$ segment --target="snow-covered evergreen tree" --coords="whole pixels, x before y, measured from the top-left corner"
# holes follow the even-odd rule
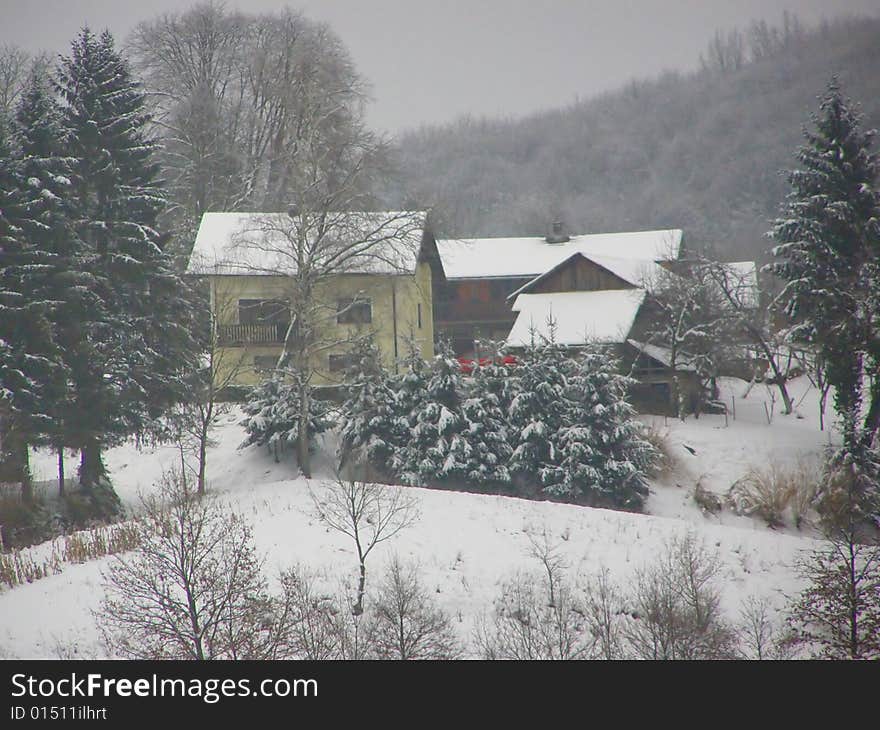
[[[62,122],[70,168],[74,223],[85,250],[79,260],[79,269],[91,276],[100,307],[90,313],[67,354],[75,394],[73,405],[80,417],[67,431],[70,444],[81,449],[80,481],[87,489],[106,482],[101,449],[132,434],[143,435],[173,401],[184,396],[183,373],[193,370],[188,361],[198,355],[191,334],[193,324],[184,282],[173,272],[161,245],[165,241],[155,228],[157,215],[165,204],[157,182],[157,166],[153,160],[156,146],[148,135],[144,95],[107,31],[97,38],[86,27],[73,42],[71,56],[62,59],[56,74],[56,87],[62,99]]]
[[[51,384],[59,379],[60,365],[51,318],[54,305],[50,274],[52,269],[51,257],[28,241],[28,232],[37,223],[32,219],[34,199],[39,196],[39,181],[26,180],[19,149],[15,148],[9,128],[4,123],[0,128],[0,445],[0,481],[21,483],[23,496],[30,499],[30,478],[28,464],[28,447],[40,433],[48,429],[52,411]]]
[[[462,414],[462,387],[459,363],[447,347],[441,347],[440,351],[431,362],[426,381],[424,399],[411,413],[409,420],[411,427],[409,437],[402,450],[400,473],[404,482],[414,485],[428,485],[436,483],[462,482],[466,479],[471,450],[467,437],[467,423]]]
[[[632,381],[618,372],[619,362],[607,348],[588,346],[579,354],[576,370],[569,376],[565,395],[567,424],[560,429],[556,437],[558,466],[545,472],[546,491],[551,495],[585,499],[596,505],[640,511],[648,492],[645,476],[656,451],[642,436],[642,428],[628,399],[627,390]]]
[[[277,461],[280,450],[289,447],[296,449],[299,430],[299,390],[295,381],[297,374],[292,370],[280,369],[275,371],[252,390],[242,408],[247,416],[242,422],[247,435],[240,448],[252,445],[266,446],[273,450]],[[310,445],[314,436],[331,428],[334,424],[329,403],[310,397],[308,430]]]
[[[533,484],[545,483],[555,475],[554,467],[558,464],[557,435],[562,427],[566,425],[566,394],[573,364],[565,349],[555,342],[555,326],[550,321],[548,339],[534,341],[524,350],[514,371],[511,386],[513,394],[508,411],[509,441],[513,451],[508,464],[509,471],[524,483]]]
[[[352,458],[361,458],[384,475],[390,475],[392,454],[404,443],[408,429],[403,429],[394,406],[395,393],[392,379],[382,366],[380,353],[371,335],[358,341],[354,352],[355,362],[347,374],[346,381],[349,395],[342,408],[344,422],[340,432],[340,465]]]
[[[65,427],[76,420],[76,413],[71,408],[71,393],[66,353],[74,349],[82,331],[81,326],[101,305],[93,291],[91,277],[79,267],[82,245],[71,223],[72,209],[69,160],[63,157],[63,131],[60,124],[60,113],[51,91],[49,77],[36,68],[27,81],[14,120],[15,139],[21,154],[22,174],[32,192],[27,207],[29,220],[25,228],[25,236],[32,247],[40,251],[46,262],[45,272],[52,299],[51,318],[59,358],[61,365],[51,383],[45,383],[51,417],[42,427],[39,440],[60,449],[66,442]]]
[[[874,416],[861,423],[863,384],[880,367],[880,343],[876,288],[879,281],[871,279],[880,253],[880,199],[876,188],[878,157],[870,151],[874,132],[860,130],[861,115],[843,94],[837,79],[833,78],[821,102],[819,114],[811,117],[816,131],[805,131],[806,143],[797,151],[801,168],[788,173],[792,190],[771,233],[777,245],[772,249],[775,260],[767,268],[786,283],[779,300],[792,322],[791,340],[813,346],[826,364],[827,379],[835,388],[835,409],[841,419],[845,451],[855,452],[871,444],[880,423],[880,399],[873,402]],[[880,385],[871,395],[880,398]]]
[[[392,474],[400,479],[406,468],[407,455],[402,447],[409,441],[418,411],[427,398],[427,387],[428,367],[422,357],[414,340],[409,340],[407,344],[406,354],[399,364],[399,373],[391,379],[391,387],[393,391],[391,406],[393,410],[396,431],[402,434],[401,448],[398,448],[392,456],[390,463]]]
[[[510,445],[506,414],[510,404],[511,370],[502,363],[502,350],[494,346],[489,348],[492,354],[488,362],[474,368],[469,395],[462,404],[462,413],[467,423],[466,437],[470,445],[470,455],[466,467],[468,481],[477,484],[509,485],[511,478],[507,465],[513,450]]]

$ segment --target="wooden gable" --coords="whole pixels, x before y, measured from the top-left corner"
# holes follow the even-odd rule
[[[547,273],[528,288],[528,293],[543,293],[629,289],[635,288],[633,284],[627,281],[582,255],[574,255],[563,262]]]

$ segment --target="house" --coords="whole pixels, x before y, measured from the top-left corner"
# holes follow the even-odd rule
[[[445,276],[435,295],[435,325],[439,335],[449,339],[457,355],[469,356],[474,351],[476,339],[506,341],[513,346],[523,343],[523,334],[544,315],[555,309],[554,315],[571,323],[570,335],[582,343],[585,334],[609,336],[612,330],[620,342],[626,342],[644,297],[636,305],[637,293],[587,297],[586,293],[640,289],[644,276],[655,273],[659,263],[677,260],[682,250],[682,231],[678,229],[569,236],[564,233],[558,223],[547,237],[492,238],[437,241],[437,247]],[[602,308],[612,300],[621,320],[612,322],[603,317]],[[579,292],[571,296],[555,296],[567,292]],[[626,331],[617,332],[624,324]]]
[[[655,259],[587,254],[577,251],[511,293],[508,298],[516,317],[506,340],[507,347],[515,352],[533,343],[552,338],[557,343],[575,350],[588,342],[605,344],[611,347],[637,381],[631,390],[632,399],[643,409],[657,412],[668,409],[671,392],[683,393],[687,400],[696,402],[702,387],[694,367],[683,356],[672,369],[670,359],[663,356],[663,348],[647,343],[654,313],[645,282],[656,281],[662,265]],[[670,260],[660,259],[664,265]]]
[[[704,401],[704,385],[688,355],[680,352],[675,356],[650,339],[658,311],[648,289],[665,275],[685,274],[704,263],[684,255],[682,230],[677,229],[568,236],[557,223],[546,237],[494,238],[437,241],[437,245],[445,276],[434,298],[437,333],[450,339],[458,356],[470,359],[482,338],[503,341],[513,353],[552,334],[557,343],[576,349],[588,342],[602,342],[612,347],[638,382],[631,392],[638,405],[652,410],[668,408],[673,392],[695,405]],[[734,301],[745,308],[758,306],[755,265],[752,261],[719,265],[713,272]],[[733,373],[753,366],[753,357],[728,364]]]
[[[423,357],[433,357],[434,348],[432,293],[435,279],[441,276],[435,241],[427,227],[425,212],[350,212],[326,214],[312,221],[292,213],[204,213],[185,273],[206,280],[222,361],[237,369],[233,384],[255,385],[267,371],[275,367],[291,326],[291,298],[299,294],[293,287],[302,261],[324,274],[315,277],[312,295],[315,327],[321,342],[310,358],[313,385],[338,385],[349,362],[353,337],[372,332],[387,367],[394,369],[411,339]]]

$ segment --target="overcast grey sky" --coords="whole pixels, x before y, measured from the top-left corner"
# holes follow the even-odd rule
[[[361,73],[370,81],[374,98],[369,119],[378,128],[394,131],[424,123],[450,120],[463,114],[520,116],[620,86],[630,79],[648,77],[666,69],[693,69],[715,29],[742,26],[759,17],[777,23],[786,8],[808,24],[841,14],[880,15],[880,0],[433,0],[301,0],[229,0],[226,6],[254,12],[289,6],[303,10],[311,18],[328,21],[347,45]],[[97,30],[107,27],[122,41],[136,23],[164,12],[184,9],[196,0],[0,0],[0,44],[13,43],[30,50],[66,51],[73,36],[85,22]]]

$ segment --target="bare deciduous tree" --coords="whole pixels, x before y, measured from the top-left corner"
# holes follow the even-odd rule
[[[290,617],[282,642],[285,656],[307,660],[322,660],[343,658],[341,631],[339,625],[341,611],[335,597],[319,590],[316,575],[307,566],[296,566],[282,573],[281,577],[283,602]]]
[[[587,619],[594,642],[594,655],[606,660],[614,660],[623,658],[623,640],[620,617],[623,612],[623,597],[618,587],[612,582],[610,571],[604,567],[587,583],[585,600]]]
[[[762,289],[756,277],[753,282],[750,274],[727,264],[703,258],[698,263],[706,272],[720,294],[726,310],[735,329],[739,330],[766,360],[773,373],[773,380],[779,390],[784,406],[784,414],[791,414],[794,406],[786,385],[787,374],[783,372],[779,359],[783,337],[772,325],[768,307],[762,305]]]
[[[773,615],[779,613],[765,597],[748,596],[745,600],[740,610],[739,633],[745,649],[745,657],[749,659],[762,660],[770,659],[775,660],[796,658],[790,635],[784,633]]]
[[[662,269],[644,278],[643,285],[648,291],[648,305],[655,314],[646,334],[648,343],[666,348],[668,355],[667,367],[672,378],[670,393],[670,405],[674,414],[683,418],[685,414],[676,374],[680,370],[695,370],[706,388],[713,386],[722,362],[728,356],[729,342],[729,315],[704,267],[687,262],[674,272]],[[695,406],[695,415],[699,415],[702,404],[702,397]]]
[[[245,349],[225,346],[221,338],[218,322],[227,321],[226,308],[233,306],[235,300],[221,295],[216,297],[218,309],[214,312],[205,311],[204,317],[209,323],[201,342],[202,348],[200,367],[191,377],[189,398],[178,405],[170,420],[176,442],[181,452],[181,473],[184,478],[187,470],[195,472],[197,494],[204,494],[206,490],[206,476],[208,449],[212,444],[211,434],[221,418],[229,412],[231,403],[227,400],[229,388],[234,385],[247,365]],[[185,457],[187,453],[194,457],[196,468],[190,469]]]
[[[138,519],[139,546],[134,553],[118,556],[105,575],[106,597],[95,617],[112,653],[127,658],[164,659],[263,659],[276,658],[289,618],[287,609],[268,593],[260,559],[254,547],[251,527],[239,516],[226,513],[219,504],[197,496],[177,475],[165,475],[157,496],[142,499],[143,515]]]
[[[745,41],[742,33],[738,28],[734,28],[725,33],[720,30],[716,31],[707,48],[705,55],[700,56],[701,65],[705,70],[718,72],[723,74],[739,70],[746,64],[746,58]]]
[[[315,22],[288,8],[276,13],[253,14],[231,11],[217,2],[203,2],[181,13],[166,14],[138,25],[127,44],[156,106],[155,116],[165,138],[165,161],[178,209],[173,214],[191,233],[205,210],[284,211],[302,189],[298,176],[306,168],[295,163],[310,146],[321,145],[322,165],[332,160],[344,174],[357,145],[368,139],[362,121],[366,87],[343,44],[326,24]],[[355,131],[356,145],[345,145]]]
[[[16,105],[26,82],[31,60],[29,54],[19,47],[9,44],[4,44],[0,49],[0,124],[12,120]]]
[[[519,573],[503,583],[491,616],[478,618],[473,640],[479,653],[484,659],[537,660],[571,660],[592,658],[593,643],[583,607],[566,579],[560,575],[555,576],[556,601],[551,605],[549,601],[549,589],[546,579],[529,573]]]
[[[671,541],[656,562],[638,571],[632,591],[632,618],[624,629],[629,648],[636,657],[646,659],[722,659],[736,657],[736,632],[725,620],[720,609],[720,596],[714,582],[720,574],[721,566],[717,553],[710,553],[691,533]]]
[[[564,557],[561,553],[561,545],[553,542],[546,526],[541,531],[540,535],[536,535],[533,531],[528,532],[529,548],[529,555],[539,562],[544,569],[546,577],[549,596],[549,605],[555,605],[558,580],[563,579],[568,566]]]
[[[318,518],[329,527],[351,538],[355,543],[359,566],[359,577],[355,603],[352,609],[354,615],[362,615],[366,580],[366,561],[375,546],[390,539],[418,520],[420,515],[418,501],[412,493],[408,493],[403,488],[354,480],[337,479],[321,492],[310,491]]]
[[[378,657],[384,659],[413,660],[446,660],[459,658],[461,651],[451,620],[434,602],[420,581],[415,565],[404,565],[395,557],[388,566],[371,607],[374,625],[372,640]]]

